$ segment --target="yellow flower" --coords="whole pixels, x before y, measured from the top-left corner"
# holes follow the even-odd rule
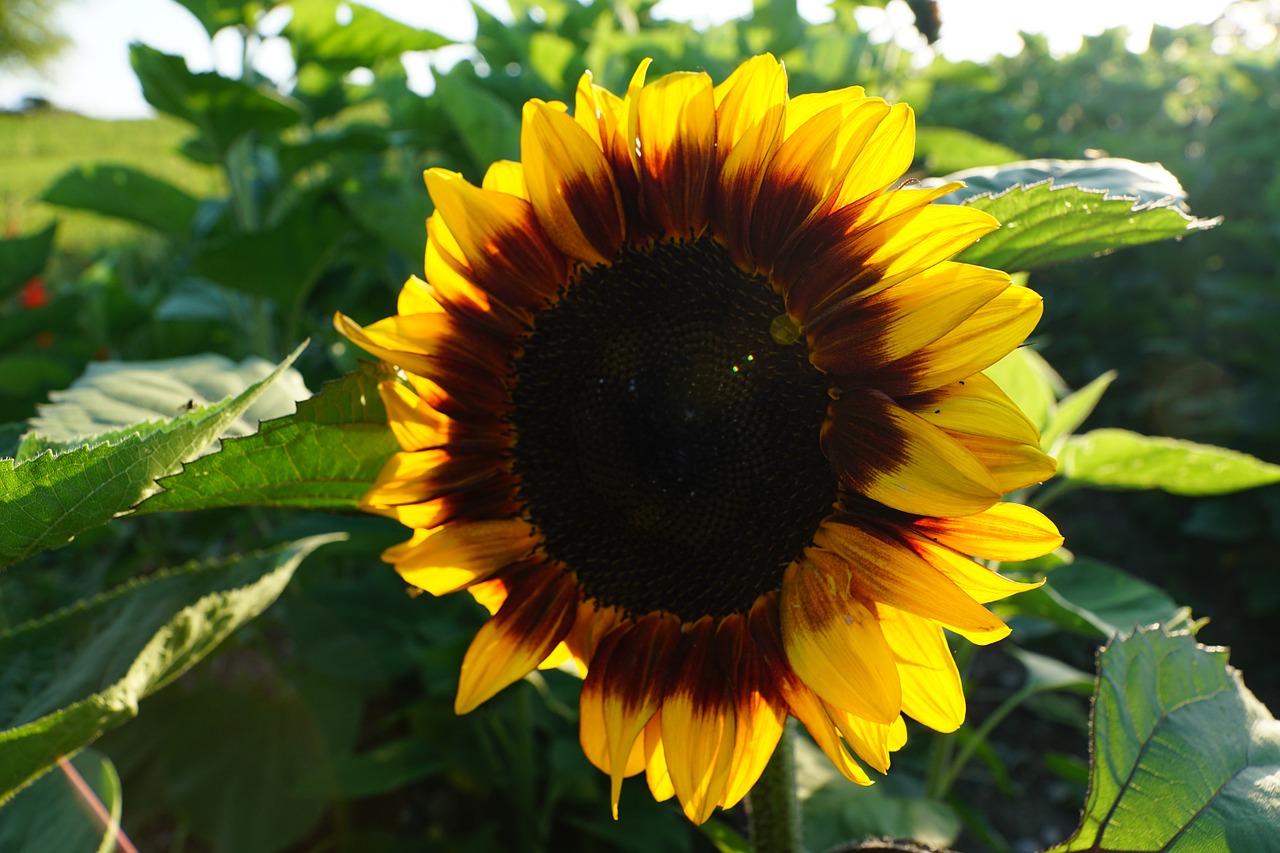
[[[969,559],[1020,560],[1048,552],[1062,541],[1050,520],[1001,496],[1053,475],[1034,427],[982,371],[1020,343],[1041,316],[1041,298],[1000,272],[946,260],[998,225],[976,209],[930,203],[952,189],[892,189],[913,158],[914,114],[856,88],[789,98],[783,65],[767,54],[746,62],[718,86],[704,73],[675,73],[646,84],[644,62],[622,98],[582,77],[571,116],[564,104],[530,101],[523,110],[521,163],[496,162],[478,189],[453,172],[432,168],[425,177],[436,208],[427,225],[426,279],[406,282],[395,315],[364,328],[338,314],[337,327],[362,348],[402,369],[402,378],[381,387],[391,426],[402,445],[363,502],[415,530],[411,539],[383,554],[407,581],[436,595],[467,589],[493,614],[472,642],[462,666],[456,709],[465,714],[534,668],[574,661],[583,673],[579,729],[586,756],[611,778],[615,813],[622,778],[644,772],[656,798],[675,796],[693,822],[740,801],[760,774],[792,714],[848,778],[869,785],[864,764],[883,773],[906,737],[903,714],[939,731],[954,731],[965,717],[965,699],[942,627],[982,644],[1000,639],[1009,629],[981,604],[1027,588]]]

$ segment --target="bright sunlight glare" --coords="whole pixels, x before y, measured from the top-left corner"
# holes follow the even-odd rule
[[[58,6],[58,20],[72,41],[68,51],[41,74],[14,71],[0,76],[0,108],[14,108],[26,97],[42,97],[60,108],[103,118],[134,118],[152,115],[128,64],[128,43],[138,40],[162,51],[185,56],[193,71],[215,69],[230,76],[239,74],[240,48],[237,35],[225,30],[211,43],[197,20],[173,0],[75,0]],[[943,28],[936,50],[949,60],[984,60],[996,54],[1014,55],[1021,47],[1019,32],[1045,33],[1052,50],[1061,54],[1076,49],[1083,38],[1117,26],[1128,28],[1130,50],[1144,50],[1154,23],[1167,26],[1207,25],[1221,15],[1230,0],[1075,0],[1071,3],[1029,3],[1024,0],[937,0]],[[365,4],[410,25],[431,29],[464,43],[474,36],[476,23],[468,0],[365,0]],[[859,22],[877,41],[895,40],[913,51],[924,51],[924,42],[912,25],[913,17],[903,0],[892,0],[885,9],[866,7],[858,10]],[[661,0],[653,11],[659,16],[709,25],[750,13],[751,0]],[[431,90],[430,65],[447,66],[466,55],[464,47],[404,58],[411,88],[423,94]],[[293,71],[285,41],[268,39],[256,53],[256,67],[272,80],[287,80]],[[818,22],[832,16],[829,0],[798,0],[801,14]],[[265,32],[276,32],[288,20],[286,12],[270,14],[264,24]],[[479,0],[481,6],[504,18],[508,13],[502,0]]]

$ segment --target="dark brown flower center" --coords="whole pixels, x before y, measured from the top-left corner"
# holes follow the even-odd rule
[[[785,566],[799,554],[837,498],[837,480],[818,442],[829,399],[825,377],[809,363],[804,344],[788,334],[782,301],[764,278],[742,273],[714,240],[702,239],[626,249],[612,266],[585,269],[557,302],[538,314],[515,362],[512,420],[516,436],[514,468],[528,516],[542,533],[547,554],[574,571],[586,596],[635,614],[669,611],[687,621],[747,611],[760,594],[779,588]]]

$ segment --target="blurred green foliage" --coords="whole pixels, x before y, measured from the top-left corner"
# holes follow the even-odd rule
[[[1225,225],[1184,242],[1131,248],[1102,259],[1035,269],[1031,283],[1046,296],[1047,316],[1034,342],[1062,375],[1024,351],[1001,374],[1057,448],[1108,438],[1104,431],[1072,436],[1097,407],[1092,423],[1215,443],[1280,460],[1278,252],[1280,197],[1273,142],[1280,137],[1280,65],[1200,29],[1155,31],[1150,52],[1131,55],[1116,32],[1088,40],[1079,52],[1059,60],[1034,36],[1020,55],[983,65],[924,62],[859,30],[852,0],[834,0],[830,22],[805,22],[792,0],[755,0],[751,14],[705,30],[653,17],[655,0],[512,0],[510,21],[479,11],[475,43],[432,55],[433,95],[410,92],[401,53],[442,48],[448,40],[338,0],[294,0],[284,35],[293,50],[297,74],[279,85],[248,68],[239,79],[189,71],[182,59],[139,44],[130,55],[146,96],[163,118],[128,128],[128,144],[61,149],[65,170],[17,151],[29,171],[22,199],[66,212],[56,233],[39,213],[0,243],[0,376],[0,455],[15,455],[36,406],[99,360],[165,359],[211,352],[277,361],[307,335],[315,342],[295,363],[310,388],[354,368],[354,355],[329,327],[337,307],[364,321],[390,314],[398,285],[420,267],[429,202],[419,174],[430,165],[456,169],[476,182],[493,159],[518,157],[519,108],[530,97],[567,100],[584,69],[618,92],[643,57],[654,58],[651,74],[702,67],[721,80],[746,56],[769,49],[786,61],[792,94],[854,85],[915,105],[922,128],[914,178],[1028,158],[1080,159],[1094,153],[1163,164],[1181,179],[1198,214],[1225,215]],[[701,851],[730,848],[745,825],[740,809],[701,833],[635,781],[624,786],[620,822],[609,819],[606,779],[588,765],[577,743],[576,679],[555,670],[531,676],[464,718],[450,709],[461,656],[484,613],[465,596],[412,598],[374,555],[403,536],[387,520],[281,509],[351,507],[356,487],[186,515],[132,515],[79,533],[64,549],[38,554],[0,575],[0,642],[61,607],[100,594],[146,594],[122,584],[192,559],[236,561],[235,554],[341,530],[351,535],[312,554],[270,611],[141,707],[137,719],[98,741],[105,779],[120,773],[125,830],[144,848],[179,850]],[[950,740],[916,730],[888,780],[866,792],[802,762],[806,820],[815,844],[882,832],[1000,852],[1067,837],[1085,798],[1086,708],[1078,693],[1098,639],[1148,619],[1186,625],[1179,602],[1216,618],[1205,634],[1230,643],[1262,696],[1276,702],[1280,667],[1246,631],[1280,615],[1280,582],[1270,570],[1280,539],[1280,502],[1275,487],[1209,500],[1074,492],[1052,484],[1030,499],[1050,502],[1072,548],[1100,560],[1055,555],[1010,570],[1051,579],[1044,588],[1000,606],[1028,651],[960,650],[976,721]],[[228,450],[196,461],[148,511],[214,505],[235,483],[237,459],[283,470],[299,441],[327,460],[356,445],[353,483],[390,444],[344,432],[341,412],[365,412],[359,374]],[[211,34],[236,29],[252,61],[269,1],[180,0]],[[97,122],[55,114],[0,117],[30,135],[110,137]],[[1193,450],[1162,447],[1162,467],[1143,482],[1167,489]],[[134,441],[141,448],[216,410],[179,416]],[[139,139],[152,133],[181,156],[162,159]],[[77,236],[106,222],[129,224],[96,242]],[[52,775],[17,796],[44,803]],[[1045,742],[1076,744],[1073,753],[1045,756]],[[99,459],[123,451],[100,444],[78,452]],[[1174,204],[1155,215],[1183,224]],[[1192,471],[1190,493],[1209,490]],[[5,155],[0,176],[19,173]],[[1135,568],[1154,585],[1108,564]],[[1011,210],[1012,198],[980,202]]]

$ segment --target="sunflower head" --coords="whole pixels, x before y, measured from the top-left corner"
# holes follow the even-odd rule
[[[865,785],[905,741],[904,715],[941,732],[957,728],[966,704],[943,628],[985,644],[1009,631],[983,604],[1026,588],[971,559],[1020,560],[1047,553],[1062,541],[1051,521],[1001,496],[1053,475],[1033,425],[982,371],[1023,341],[1040,317],[1040,297],[996,271],[948,260],[998,224],[981,211],[930,203],[956,187],[894,188],[913,158],[912,110],[851,89],[789,97],[782,63],[766,54],[747,61],[718,86],[704,73],[675,73],[646,83],[646,61],[621,97],[582,77],[573,107],[534,100],[524,106],[520,163],[496,162],[478,187],[441,168],[425,174],[436,209],[427,224],[426,278],[406,282],[395,315],[364,327],[338,314],[338,329],[401,373],[380,388],[401,451],[390,460],[363,505],[412,527],[412,538],[383,555],[408,582],[437,595],[466,589],[491,612],[463,661],[456,706],[466,713],[534,668],[573,662],[583,675],[579,730],[586,756],[612,778],[615,813],[622,778],[643,772],[658,799],[674,796],[694,822],[741,800],[762,771],[790,714],[800,720],[843,774]]]

